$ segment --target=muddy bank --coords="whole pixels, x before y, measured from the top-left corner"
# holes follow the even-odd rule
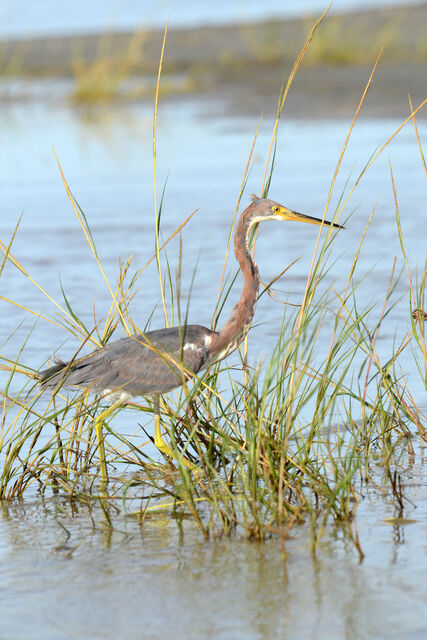
[[[384,117],[402,117],[408,113],[408,93],[416,105],[427,96],[427,4],[414,6],[357,12],[327,17],[313,40],[303,65],[297,75],[287,103],[287,112],[296,117],[346,117],[358,101],[377,53],[384,46],[381,64],[361,115]],[[192,29],[169,29],[164,67],[164,83],[170,100],[182,94],[226,98],[227,109],[233,112],[272,112],[283,78],[287,76],[313,22],[313,18],[266,21],[255,25],[233,25]],[[91,71],[90,84],[103,80],[100,76],[124,78],[110,98],[130,100],[152,98],[147,86],[153,86],[161,48],[163,31],[141,31],[133,33],[119,33],[16,40],[0,43],[0,59],[4,77],[58,78],[72,77],[79,83],[82,75]],[[126,90],[130,78],[144,80],[144,91],[131,93]]]

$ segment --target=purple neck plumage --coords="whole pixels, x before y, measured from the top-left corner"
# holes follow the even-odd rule
[[[212,358],[222,359],[235,350],[245,337],[250,327],[254,315],[260,282],[258,269],[249,252],[248,247],[249,232],[254,223],[254,209],[257,205],[253,203],[240,216],[235,233],[234,242],[235,255],[240,266],[244,279],[243,290],[239,301],[235,306],[228,321],[212,339],[209,350]]]

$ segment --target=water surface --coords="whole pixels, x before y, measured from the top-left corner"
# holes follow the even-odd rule
[[[426,635],[426,462],[421,449],[413,461],[402,459],[400,467],[409,499],[404,515],[415,522],[393,526],[383,520],[397,515],[392,497],[364,487],[356,524],[366,558],[361,565],[354,549],[333,527],[327,530],[315,560],[311,559],[307,526],[295,528],[286,544],[287,560],[283,561],[279,539],[261,545],[240,540],[203,542],[191,523],[184,520],[184,537],[166,516],[159,514],[140,527],[137,521],[122,514],[114,516],[114,529],[107,527],[99,508],[71,507],[61,499],[49,498],[44,503],[36,492],[21,502],[2,505],[0,513],[0,639],[141,638],[319,638],[420,638]],[[152,108],[140,104],[111,111],[81,111],[35,102],[2,109],[0,177],[0,236],[6,243],[21,212],[24,216],[12,250],[28,271],[56,300],[61,298],[61,282],[73,307],[91,325],[94,301],[98,318],[106,317],[110,297],[64,191],[53,152],[55,147],[72,190],[88,218],[100,257],[110,278],[118,276],[118,257],[133,254],[136,267],[144,264],[153,253]],[[257,124],[256,119],[224,117],[224,105],[185,101],[161,106],[158,125],[158,190],[167,181],[162,222],[165,239],[197,206],[199,210],[183,232],[183,295],[187,293],[196,266],[189,321],[210,324],[228,232],[247,157]],[[354,280],[370,272],[359,288],[360,306],[382,302],[395,255],[400,255],[389,166],[393,167],[410,268],[422,270],[425,258],[425,218],[426,184],[413,130],[409,125],[401,132],[360,183],[347,208],[355,211],[332,250],[328,281],[338,289],[343,285],[363,230],[375,203],[377,207]],[[269,195],[292,208],[314,215],[321,214],[349,121],[293,121],[284,119],[279,135],[277,162]],[[280,297],[297,304],[301,299],[318,229],[309,225],[265,223],[260,232],[256,256],[265,283],[296,258],[302,256],[277,286]],[[349,174],[355,179],[374,151],[400,124],[394,121],[360,120],[354,131],[333,198],[334,206]],[[57,348],[64,357],[74,354],[76,342],[48,323],[38,321],[20,359],[38,369]],[[251,334],[251,352],[254,359],[270,352],[280,326],[284,305],[262,297]],[[54,314],[56,308],[17,270],[8,265],[0,281],[2,295],[38,312]],[[35,319],[27,313],[3,303],[0,324],[2,354],[15,358]],[[410,306],[407,282],[403,277],[396,291],[401,296],[378,338],[378,349],[386,356],[410,327]],[[142,277],[132,311],[142,328],[160,295],[154,269],[149,268]],[[243,206],[251,192],[259,192],[272,124],[268,119],[262,124]],[[403,362],[417,401],[426,404],[410,352]],[[168,247],[172,268],[177,267],[179,247],[176,241]],[[161,310],[156,308],[151,327],[163,326]],[[425,140],[426,124],[420,121],[420,136]],[[126,411],[128,419],[134,430],[135,414]],[[237,282],[228,310],[239,294]]]
[[[44,505],[37,497],[11,506],[4,505],[0,513],[0,539],[1,637],[16,640],[27,638],[54,640],[78,638],[105,639],[170,638],[196,640],[200,638],[265,640],[294,639],[339,640],[423,638],[427,632],[426,617],[426,474],[425,459],[421,455],[416,464],[403,464],[406,494],[419,508],[408,506],[407,515],[413,522],[399,526],[385,521],[396,514],[390,495],[380,496],[372,488],[365,491],[358,511],[357,524],[361,544],[366,556],[362,564],[352,546],[333,527],[327,530],[315,558],[311,558],[307,525],[295,527],[285,545],[286,559],[279,541],[275,539],[259,544],[237,539],[202,542],[190,521],[184,521],[183,535],[167,516],[160,514],[145,522],[142,529],[135,519],[115,516],[113,530],[107,527],[100,509],[95,507],[91,513],[83,506],[72,511],[65,501],[50,499]]]

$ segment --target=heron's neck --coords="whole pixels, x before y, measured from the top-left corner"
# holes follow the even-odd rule
[[[213,339],[209,349],[211,356],[219,359],[223,358],[236,349],[245,337],[249,329],[254,315],[260,282],[258,269],[248,250],[248,242],[250,230],[254,223],[249,220],[248,209],[243,212],[240,218],[235,232],[234,243],[235,256],[240,266],[244,279],[243,289],[240,299],[233,309],[230,318]]]

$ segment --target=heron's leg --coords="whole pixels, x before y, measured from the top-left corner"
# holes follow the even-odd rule
[[[108,483],[108,475],[106,463],[105,451],[103,431],[102,429],[103,419],[101,419],[102,413],[95,420],[94,424],[94,428],[96,433],[101,474],[101,485],[104,486]]]
[[[159,394],[153,394],[153,399],[154,409],[155,417],[154,415],[155,426],[154,443],[161,453],[175,460],[178,460],[177,456],[172,450],[165,442],[162,437],[161,432],[160,410],[159,401]],[[190,469],[194,474],[200,472],[200,468],[194,465],[184,457],[181,458],[182,463]]]
[[[102,428],[106,418],[108,418],[117,408],[123,404],[123,400],[117,400],[117,401],[100,413],[96,418],[94,422],[94,427],[97,439],[98,453],[100,462],[101,478],[101,486],[103,487],[108,484],[108,475],[106,461],[105,451],[103,430]]]

